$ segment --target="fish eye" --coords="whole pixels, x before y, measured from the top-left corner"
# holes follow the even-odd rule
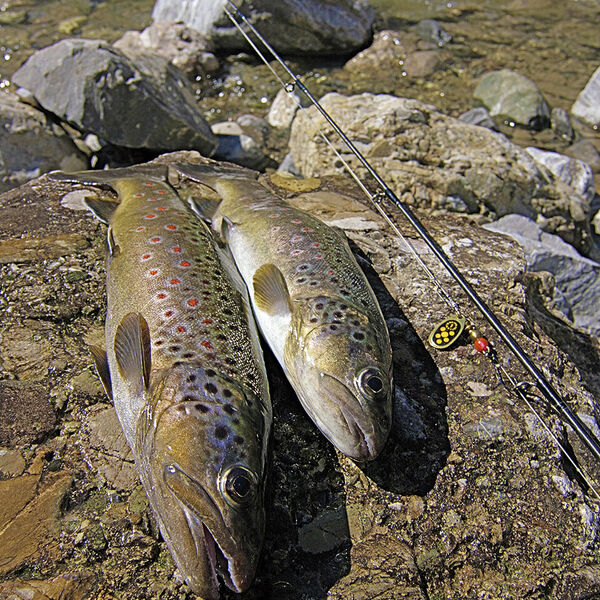
[[[355,380],[357,388],[365,398],[375,400],[383,399],[386,395],[386,387],[384,378],[382,372],[373,366],[368,368],[364,369],[357,374]]]
[[[219,484],[220,490],[226,501],[231,505],[235,507],[245,507],[252,503],[257,494],[258,486],[258,480],[255,474],[245,467],[237,465],[229,468],[221,475]]]

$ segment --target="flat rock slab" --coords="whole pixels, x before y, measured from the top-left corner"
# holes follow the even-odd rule
[[[306,0],[299,2],[292,0],[254,0],[250,2],[235,3],[239,9],[272,45],[277,51],[300,54],[348,53],[362,46],[369,40],[375,13],[367,0]],[[157,0],[153,10],[154,21],[167,21],[182,22],[209,38],[215,50],[239,50],[248,48],[246,42],[223,11],[224,2],[215,2],[211,0]]]
[[[194,90],[183,73],[158,55],[140,55],[134,61],[101,40],[65,39],[35,53],[12,76],[13,83],[29,90],[42,107],[82,131],[93,133],[109,143],[120,146],[158,150],[194,149],[207,156],[211,155],[216,147],[216,140],[197,105]]]
[[[395,384],[393,433],[382,455],[371,465],[359,465],[337,454],[304,413],[274,359],[267,356],[274,411],[267,510],[268,526],[257,578],[243,600],[326,598],[380,600],[440,598],[459,600],[485,595],[497,599],[499,589],[515,600],[535,597],[536,590],[550,590],[552,600],[593,597],[600,582],[594,541],[600,533],[594,507],[533,414],[498,383],[493,366],[475,351],[466,339],[452,351],[436,352],[425,344],[432,327],[449,314],[411,253],[346,177],[328,176],[296,181],[280,176],[262,176],[260,181],[292,203],[346,229],[352,247],[375,291],[391,335]],[[128,462],[110,405],[90,379],[91,360],[84,342],[103,338],[105,229],[85,213],[61,204],[61,198],[81,187],[53,182],[44,177],[0,196],[0,231],[5,242],[22,238],[15,214],[29,227],[27,240],[78,232],[89,245],[58,258],[0,265],[3,296],[8,294],[10,310],[4,312],[2,326],[17,336],[42,334],[49,341],[35,370],[36,384],[64,403],[45,447],[36,448],[22,440],[7,441],[0,501],[2,594],[52,594],[63,585],[75,600],[87,592],[102,598],[188,600],[194,598],[176,574],[165,543],[160,540],[141,487],[117,483],[119,459]],[[600,396],[598,346],[557,321],[541,302],[530,299],[526,262],[520,247],[511,238],[477,227],[468,216],[444,213],[432,216],[419,209],[419,217],[524,348],[551,376],[577,410],[593,421],[593,395]],[[389,213],[426,263],[462,305],[464,300],[424,246],[394,209]],[[540,402],[536,404],[560,440],[568,440],[579,463],[596,470],[584,448]],[[495,343],[503,364],[514,378],[523,379],[522,371],[480,319],[469,313],[476,326]],[[208,162],[192,152],[164,156],[150,164],[162,172],[168,162]],[[49,296],[68,286],[60,307],[26,301],[44,287]],[[5,379],[27,372],[11,349],[11,362],[1,365]],[[88,277],[68,281],[62,268],[84,270]],[[239,597],[223,589],[223,600]],[[79,572],[85,577],[66,585]],[[100,457],[112,463],[108,472]]]

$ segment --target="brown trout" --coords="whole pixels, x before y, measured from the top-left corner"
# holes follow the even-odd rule
[[[185,164],[174,167],[181,175],[208,187],[220,197],[220,202],[212,217],[213,229],[221,232],[246,283],[259,328],[279,361],[306,411],[326,437],[343,453],[357,460],[373,460],[385,444],[391,425],[392,366],[390,341],[386,325],[373,292],[352,254],[345,235],[305,212],[295,209],[256,182],[254,172],[233,167]],[[209,197],[190,199],[200,214],[206,214]]]
[[[108,225],[106,353],[97,348],[91,349],[105,389],[112,399],[127,440],[135,456],[138,472],[171,553],[191,589],[206,599],[218,598],[218,574],[234,592],[246,590],[253,578],[263,538],[265,518],[263,504],[266,453],[272,414],[261,350],[243,282],[230,277],[220,261],[210,230],[184,205],[156,168],[143,170],[138,168],[68,174],[55,172],[51,176],[54,180],[109,187],[119,195],[119,204],[103,198],[89,198],[85,201],[94,214]]]

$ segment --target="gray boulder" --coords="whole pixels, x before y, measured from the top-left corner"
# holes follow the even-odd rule
[[[482,77],[475,90],[473,98],[474,104],[486,106],[492,117],[497,117],[507,122],[538,130],[548,127],[550,123],[550,110],[539,89],[535,83],[526,77],[507,69],[488,73]]]
[[[457,118],[466,123],[483,127],[494,130],[497,130],[496,124],[485,107],[479,106],[463,113]]]
[[[14,83],[29,90],[42,107],[81,131],[93,133],[107,142],[119,146],[157,150],[164,149],[195,149],[205,155],[212,155],[218,143],[197,106],[193,88],[181,71],[157,55],[141,55],[134,61],[101,40],[67,39],[34,53],[16,72],[11,79]]]
[[[153,24],[141,31],[128,31],[112,45],[134,60],[138,55],[150,52],[158,54],[169,61],[178,68],[191,77],[216,71],[219,67],[218,59],[212,53],[207,50],[207,41],[199,32],[184,25],[177,23],[158,22]]]
[[[557,236],[546,233],[532,220],[520,215],[508,215],[495,222],[483,226],[488,230],[507,234],[520,244],[525,254],[529,270],[533,272],[549,271],[554,277],[555,284],[554,293],[554,308],[558,310],[579,329],[596,336],[600,336],[600,264],[579,255],[572,246],[567,244]]]
[[[387,95],[362,94],[349,97],[331,93],[323,97],[320,102],[352,140],[359,140],[355,144],[404,202],[432,211],[446,210],[453,205],[462,212],[477,213],[493,219],[512,213],[519,213],[534,219],[547,231],[558,235],[593,259],[599,253],[593,244],[590,228],[592,209],[589,199],[582,196],[558,179],[551,180],[526,152],[510,142],[505,136],[482,127],[471,125],[438,112],[435,107],[413,100]],[[343,173],[344,167],[322,140],[321,131],[329,137],[343,158],[361,175],[366,177],[367,173],[313,107],[298,111],[292,125],[289,145],[295,165],[305,177]]]
[[[44,113],[27,104],[22,103],[14,96],[3,92],[0,96],[0,192],[10,189],[53,169],[78,170],[87,168],[88,164],[86,156],[78,150],[68,135],[57,125],[52,123]]]
[[[582,91],[581,91],[572,107],[571,111],[573,115],[593,127],[598,127],[600,124],[600,67],[598,67],[591,77]]]
[[[550,172],[591,202],[594,198],[595,194],[594,177],[591,167],[583,161],[572,158],[559,153],[546,151],[533,147],[529,147],[525,149],[534,159],[539,164],[547,168]]]
[[[374,11],[367,0],[305,0],[301,2],[294,0],[255,0],[251,2],[237,2],[239,9],[272,45],[277,51],[302,54],[349,53],[366,44],[371,36],[371,30],[374,18]],[[152,15],[155,21],[181,22],[210,38],[215,50],[238,51],[248,47],[246,42],[223,11],[224,1],[204,0],[157,0]]]

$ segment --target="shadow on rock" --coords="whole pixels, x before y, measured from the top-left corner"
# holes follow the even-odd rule
[[[329,588],[349,572],[351,543],[345,505],[344,478],[339,466],[335,450],[306,415],[276,360],[268,348],[263,347],[270,384],[274,415],[270,473],[267,485],[267,523],[264,547],[255,582],[249,591],[241,597],[228,592],[227,599],[251,599],[276,598],[284,600],[325,599]]]
[[[388,327],[393,353],[393,369],[395,388],[393,403],[393,420],[389,439],[383,451],[375,461],[360,466],[364,473],[385,490],[404,495],[423,495],[433,488],[438,473],[444,467],[450,448],[445,410],[446,402],[446,392],[441,375],[431,356],[368,260],[352,243],[351,245],[359,263],[375,293]]]

